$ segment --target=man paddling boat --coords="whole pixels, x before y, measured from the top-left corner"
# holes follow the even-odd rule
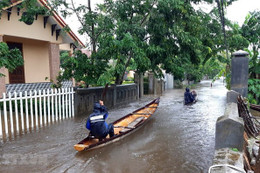
[[[184,93],[184,97],[185,105],[186,105],[195,101],[195,98],[197,95],[195,91],[190,92],[190,89],[188,88],[186,88],[186,92]]]
[[[107,124],[106,121],[105,121],[108,116],[108,112],[106,107],[105,107],[103,102],[101,99],[100,101],[95,103],[93,113],[91,113],[87,121],[86,126],[87,129],[90,130],[90,135],[88,136],[93,136],[101,141],[103,139],[109,134],[110,138],[114,136],[114,129],[113,124]]]

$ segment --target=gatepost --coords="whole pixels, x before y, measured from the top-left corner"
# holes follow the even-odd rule
[[[137,85],[137,93],[138,91],[137,96],[138,98],[136,99],[143,97],[144,93],[144,89],[143,78],[143,74],[141,74],[135,73],[134,76],[134,81]]]
[[[248,68],[249,60],[247,56],[249,55],[248,52],[240,50],[236,52],[235,52],[231,55],[233,55],[231,66],[231,90],[233,90],[239,93],[244,97],[247,97],[248,89]]]
[[[156,94],[154,93],[155,87],[155,83],[154,74],[151,72],[149,72],[148,75],[148,83],[149,85],[148,90],[148,94]]]

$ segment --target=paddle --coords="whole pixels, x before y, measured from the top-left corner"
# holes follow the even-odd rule
[[[108,84],[109,85],[107,82],[106,84],[103,91],[101,98],[102,101],[104,101],[108,88]]]
[[[135,128],[124,126],[114,126],[114,128],[122,128],[133,129]]]

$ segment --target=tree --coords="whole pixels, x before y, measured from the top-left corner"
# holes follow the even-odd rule
[[[82,26],[79,31],[82,34],[86,33],[90,38],[93,52],[88,66],[95,64],[98,60],[103,62],[114,61],[106,67],[104,63],[100,64],[104,70],[99,70],[105,74],[100,76],[104,82],[105,76],[111,78],[113,75],[116,84],[122,84],[125,72],[129,67],[134,68],[138,73],[142,73],[148,70],[152,70],[158,77],[162,76],[162,69],[165,69],[167,73],[172,73],[180,79],[184,79],[184,74],[187,74],[187,66],[196,67],[194,70],[201,70],[200,66],[205,64],[211,57],[217,57],[218,53],[224,50],[227,46],[221,38],[221,29],[225,23],[218,22],[217,13],[217,7],[213,11],[213,15],[204,13],[204,12],[195,10],[194,5],[203,2],[213,3],[211,0],[191,0],[187,1],[177,0],[151,0],[147,1],[141,0],[131,0],[127,1],[119,0],[115,1],[109,0],[105,0],[104,4],[100,4],[94,12],[90,6],[90,0],[88,0],[88,6],[84,6],[80,4],[76,4],[71,0],[71,5],[65,1],[53,1],[57,4],[62,4],[67,9],[59,10],[66,16],[73,13],[76,14]],[[226,1],[221,0],[222,6],[219,6],[222,11],[221,15],[225,14],[223,12]],[[232,32],[227,32],[227,35],[232,34]],[[73,60],[77,61],[77,57]],[[231,0],[227,3],[233,2]]]
[[[88,56],[80,51],[77,51],[73,53],[75,54],[71,56],[66,52],[62,53],[61,58],[62,63],[61,64],[61,68],[63,69],[60,77],[63,79],[67,80],[73,78],[78,82],[83,81],[87,88],[90,85],[105,84],[101,81],[103,76],[107,70],[108,65],[107,61],[103,60],[98,57],[94,57],[90,59]]]
[[[258,58],[260,45],[260,11],[256,11],[251,13],[246,17],[246,19],[241,29],[242,30],[242,34],[250,43],[250,44],[252,47],[253,54],[250,59],[250,69],[249,67],[250,77],[252,78],[256,78],[256,74],[260,74],[260,62]]]
[[[6,68],[11,72],[18,66],[24,65],[23,64],[23,60],[21,52],[17,49],[9,49],[7,44],[3,42],[0,42],[0,68]],[[4,74],[0,73],[0,77],[4,76]]]

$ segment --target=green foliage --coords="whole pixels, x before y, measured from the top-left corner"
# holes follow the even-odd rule
[[[23,60],[22,55],[20,51],[21,50],[15,49],[9,49],[7,44],[3,42],[0,42],[0,68],[5,67],[3,68],[7,68],[11,73],[17,66],[19,66],[23,65]],[[0,73],[0,77],[3,76],[5,75]]]
[[[248,82],[248,98],[250,103],[255,104],[260,104],[260,79],[249,79]]]
[[[61,73],[63,72],[59,71],[59,73],[57,77],[56,78],[56,82],[54,82],[51,78],[50,81],[52,83],[50,87],[54,89],[56,88],[57,89],[62,88],[62,83],[64,79]],[[48,80],[48,77],[46,77],[45,80]]]
[[[108,68],[107,61],[98,56],[98,54],[92,55],[91,58],[89,57],[85,54],[80,51],[77,51],[73,53],[75,54],[71,56],[66,52],[62,53],[61,57],[61,61],[62,61],[61,67],[63,70],[60,75],[61,79],[64,80],[68,80],[72,78],[74,78],[77,82],[84,81],[86,85],[87,86],[91,85],[95,85],[99,83],[102,84],[106,83],[110,80],[109,78],[109,74],[106,74],[106,68]]]
[[[238,152],[240,151],[236,148],[231,148],[232,151]]]
[[[123,84],[129,84],[134,83],[134,81],[124,81]]]
[[[188,81],[190,81],[199,82],[202,78],[203,76],[199,67],[192,64],[188,64],[190,65],[186,65],[186,76]]]
[[[174,74],[176,79],[183,80],[187,77],[190,80],[199,81],[205,73],[212,77],[217,74],[224,68],[222,63],[229,63],[228,58],[220,55],[226,48],[225,42],[222,37],[223,21],[233,30],[227,32],[226,38],[231,51],[240,48],[244,48],[248,45],[248,41],[241,35],[240,28],[226,20],[219,21],[218,9],[214,8],[211,13],[205,13],[194,8],[194,4],[202,2],[214,3],[212,0],[193,0],[189,1],[175,0],[150,0],[146,1],[142,0],[128,1],[116,0],[118,1],[105,0],[103,4],[98,5],[98,7],[94,12],[90,6],[82,4],[77,4],[72,1],[68,4],[65,0],[49,2],[66,17],[75,13],[81,25],[79,32],[82,34],[87,34],[90,38],[90,42],[93,53],[89,60],[80,55],[68,58],[63,65],[64,71],[62,75],[69,77],[75,76],[77,81],[85,81],[87,85],[104,84],[109,80],[114,79],[116,84],[121,84],[126,70],[131,69],[141,73],[150,70],[154,72],[157,77],[163,77],[162,69],[167,70],[165,72]],[[221,2],[222,13],[226,6],[231,4],[234,0]],[[113,60],[113,63],[109,66],[104,63]],[[98,68],[95,64],[101,61]],[[77,67],[77,72],[68,69],[74,69]],[[97,72],[91,72],[94,68]],[[86,1],[90,4],[90,0]]]
[[[256,11],[251,13],[248,15],[241,29],[242,35],[249,41],[252,48],[251,56],[249,64],[249,69],[250,77],[252,78],[256,78],[256,74],[260,74],[260,62],[258,59],[259,50],[260,46],[260,11]]]
[[[218,79],[221,75],[222,77],[224,73],[223,71],[223,68],[225,68],[224,64],[220,62],[218,58],[214,57],[213,57],[209,59],[204,65],[201,70],[204,74],[208,74],[206,75],[211,79],[215,78],[217,75]]]

